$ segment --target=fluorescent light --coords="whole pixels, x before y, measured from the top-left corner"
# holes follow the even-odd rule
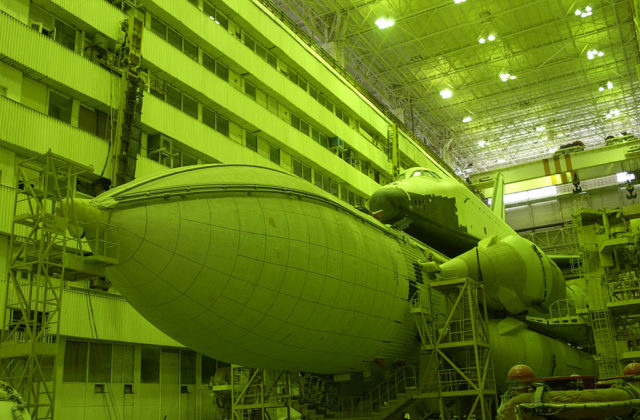
[[[456,4],[459,4],[464,2],[467,0],[454,0],[455,5]]]
[[[472,117],[468,116],[464,117],[462,121],[463,123],[467,123],[472,121]]]
[[[500,73],[499,75],[500,79],[504,82],[507,82],[508,80],[512,80],[516,79],[516,76],[509,73]]]
[[[601,92],[602,92],[606,89],[602,86],[601,86],[597,89]]]
[[[376,19],[375,23],[378,27],[380,29],[384,29],[393,26],[395,22],[394,21],[393,19],[388,19],[383,17]]]
[[[557,195],[557,186],[549,186],[545,187],[536,189],[509,194],[505,194],[503,200],[505,204],[508,204],[537,199],[541,198],[552,197]]]
[[[441,91],[440,94],[443,99],[451,98],[452,96],[452,91],[449,89],[445,89]]]
[[[582,13],[583,12],[579,9],[576,9],[574,13],[575,13],[576,16],[580,16]]]
[[[479,38],[478,42],[482,44],[483,44],[487,41],[486,40],[484,37],[480,37],[482,38]]]
[[[609,81],[606,83],[607,89],[612,89],[613,87],[613,83],[610,81]]]
[[[509,79],[512,80],[516,79],[516,76],[515,75],[511,75],[510,74]]]
[[[624,182],[635,180],[635,174],[631,173],[623,172],[621,172],[616,174],[616,178],[618,183],[626,183]]]
[[[487,37],[488,41],[494,41],[496,39],[495,35],[491,34]]]
[[[597,49],[587,50],[587,57],[589,60],[593,60],[596,56],[599,57],[605,56],[603,51],[598,51]]]
[[[586,6],[585,9],[586,12],[592,12],[592,8],[590,6]]]
[[[487,142],[485,140],[481,140],[477,142],[479,143],[478,144],[480,148],[484,148]]]
[[[538,132],[542,132],[546,130],[546,127],[542,126],[538,126],[537,128],[536,126],[536,131]]]

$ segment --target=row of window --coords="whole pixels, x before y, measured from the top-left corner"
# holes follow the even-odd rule
[[[179,142],[161,134],[148,137],[147,157],[170,168],[198,164],[198,159]],[[189,115],[195,119],[199,119],[198,101],[162,79],[152,74],[150,78],[150,93]],[[293,170],[295,174],[354,205],[364,202],[362,198],[351,192],[351,201],[345,187],[340,189],[338,183],[292,158]],[[110,123],[108,116],[100,111],[92,110],[81,105],[78,127],[102,138],[108,138]],[[50,90],[49,115],[67,123],[71,123],[72,99]],[[213,129],[228,137],[230,129],[229,119],[202,105],[201,121]],[[290,114],[292,125],[325,147],[330,148],[331,144],[327,136],[294,114]],[[229,81],[229,69],[203,52],[203,65],[223,80]],[[155,27],[154,32],[164,34],[164,38],[168,43],[171,36],[175,41],[180,34],[157,20],[151,22]],[[258,135],[244,130],[245,146],[258,153]],[[281,165],[281,152],[279,148],[265,141],[268,145],[268,158],[276,164]],[[245,80],[244,93],[256,100],[257,88]],[[179,45],[183,51],[186,44],[183,38]],[[174,46],[178,47],[177,40]]]
[[[116,383],[134,383],[135,348],[134,344],[107,343],[67,340],[65,346],[63,377],[63,382]],[[192,385],[196,384],[196,353],[186,349],[170,349],[144,345],[141,348],[140,379],[142,383],[160,384],[160,371],[167,368],[162,366],[162,358],[177,360],[179,375],[178,380],[179,384]],[[200,376],[201,383],[208,383],[210,379],[215,373],[217,367],[229,365],[202,355]]]
[[[301,88],[328,110],[333,113],[346,124],[349,125],[350,121],[348,114],[330,100],[324,94],[293,69],[289,68],[286,70],[280,69],[281,72],[287,76],[290,80]],[[235,34],[246,46],[272,66],[278,70],[278,60],[269,50],[245,32],[241,30]],[[203,7],[203,12],[213,19],[221,13],[205,0]],[[250,84],[250,90],[255,91],[255,87]],[[373,141],[376,147],[380,147],[377,141]],[[255,99],[255,94],[248,93],[251,96]],[[245,81],[245,94],[247,92],[246,83]],[[227,25],[224,29],[228,29]]]
[[[380,183],[380,175],[378,171],[372,168],[369,162],[361,158],[353,151],[347,155],[351,158],[346,159],[344,151],[346,148],[343,140],[340,140],[340,147],[334,147],[327,136],[319,129],[293,113],[289,113],[290,123],[297,129],[313,139],[324,147],[330,149],[343,159],[376,181]],[[181,98],[176,89],[162,80],[151,76],[151,93],[155,95],[196,118],[197,112],[195,100],[183,93]],[[310,95],[348,124],[349,120],[347,115],[304,79],[292,70],[287,73],[289,78],[305,90],[309,89]],[[245,94],[264,106],[277,116],[280,107],[279,102],[265,93],[244,78],[241,87]],[[228,82],[229,78],[229,69],[214,58],[203,52],[202,57],[202,65],[217,76]],[[161,25],[153,31],[158,33],[167,41],[169,32],[180,34],[151,15],[151,25]],[[245,36],[245,42],[255,53],[264,48],[245,33],[240,32],[240,36]],[[194,105],[190,113],[184,109],[184,100]],[[211,16],[217,16],[218,11],[210,8]],[[277,68],[277,60],[272,63],[267,60]],[[258,102],[258,91],[262,100]],[[175,46],[179,47],[177,41]]]

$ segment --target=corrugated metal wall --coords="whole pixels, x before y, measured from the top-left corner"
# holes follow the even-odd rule
[[[39,153],[44,153],[50,150],[58,154],[85,165],[92,165],[100,171],[104,162],[108,147],[107,142],[82,130],[73,127],[68,124],[33,110],[19,103],[4,97],[0,96],[0,144],[5,143],[7,147],[15,150],[17,147]],[[0,41],[2,36],[2,19],[0,14]]]

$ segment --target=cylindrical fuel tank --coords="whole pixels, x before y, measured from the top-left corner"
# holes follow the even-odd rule
[[[593,357],[589,354],[571,347],[564,343],[528,329],[524,322],[511,318],[507,318],[500,320],[490,320],[489,324],[490,340],[493,356],[494,369],[498,388],[503,393],[506,389],[505,383],[509,369],[516,364],[525,364],[534,370],[536,377],[567,376],[574,374],[579,374],[584,376],[597,374],[597,370]]]
[[[481,240],[477,247],[441,265],[440,269],[444,277],[468,277],[483,281],[487,303],[492,309],[505,310],[514,314],[526,311],[532,307],[547,309],[551,303],[566,298],[566,286],[561,272],[554,262],[533,243],[517,235],[510,235],[503,238],[494,236]]]
[[[415,281],[414,262],[426,259],[424,247],[409,245],[386,227],[298,177],[278,170],[244,165],[207,165],[173,170],[151,178],[137,180],[99,196],[91,204],[104,212],[109,223],[119,227],[120,263],[107,269],[107,277],[137,310],[154,325],[186,346],[215,358],[247,366],[327,373],[361,371],[375,359],[409,362],[417,356],[418,341],[414,322],[409,310],[409,279]],[[415,255],[407,255],[407,246],[415,251]],[[80,213],[88,215],[96,213],[86,209]]]

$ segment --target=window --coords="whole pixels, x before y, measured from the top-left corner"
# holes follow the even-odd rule
[[[89,382],[111,382],[111,344],[105,343],[90,343],[89,362]]]
[[[306,91],[307,89],[307,83],[305,79],[300,76],[298,76],[298,80],[297,83],[299,87]]]
[[[279,165],[280,163],[280,149],[274,145],[270,145],[270,150],[269,157],[271,161]]]
[[[338,197],[339,192],[339,188],[337,182],[330,180],[330,187],[329,192],[335,196]]]
[[[216,114],[216,130],[226,136],[229,136],[229,121],[225,118],[220,115],[221,114]]]
[[[198,118],[198,104],[196,100],[186,95],[183,95],[182,99],[183,103],[183,111],[190,116],[196,119]]]
[[[78,128],[95,135],[97,134],[97,129],[98,121],[97,112],[81,105],[79,109]]]
[[[134,377],[134,346],[127,344],[113,344],[112,351],[112,376],[111,381],[115,383],[133,383]]]
[[[159,20],[153,16],[151,16],[151,30],[161,37],[162,39],[166,39],[167,26]]]
[[[291,121],[292,126],[299,130],[300,126],[300,119],[296,114],[292,113],[290,113]]]
[[[205,107],[202,107],[202,122],[207,125],[213,129],[215,129],[215,112]]]
[[[181,95],[180,91],[173,87],[169,85],[166,85],[166,102],[175,107],[179,109],[181,109]]]
[[[201,359],[201,384],[207,384],[215,374],[216,370],[216,360],[208,357],[202,354]]]
[[[323,147],[328,148],[329,148],[329,140],[327,136],[321,133],[320,134],[320,143]]]
[[[177,32],[170,28],[168,30],[168,36],[167,41],[173,46],[180,50],[182,50],[182,36]]]
[[[63,381],[68,382],[86,382],[87,358],[88,342],[67,341],[65,345],[65,349],[63,377]]]
[[[244,85],[245,90],[245,94],[255,100],[256,100],[256,90],[255,86],[245,80]]]
[[[266,59],[266,49],[262,46],[260,44],[256,44],[256,48],[255,51],[257,55],[264,59]]]
[[[306,121],[302,120],[300,122],[300,131],[307,135],[309,135],[309,125]]]
[[[180,350],[180,384],[195,384],[196,380],[196,353],[192,351],[186,350]]]
[[[216,73],[216,63],[214,59],[208,55],[204,53],[203,54],[203,61],[202,63],[205,68],[210,71],[214,73]]]
[[[266,59],[267,63],[271,65],[272,67],[277,68],[277,58],[273,54],[268,51],[266,53]]]
[[[163,100],[164,101],[165,100],[165,96],[164,94],[166,85],[164,81],[153,75],[151,75],[150,82],[150,90],[151,94]]]
[[[49,91],[49,103],[48,114],[53,117],[67,123],[71,123],[72,99],[61,95],[53,91]]]
[[[226,30],[228,30],[228,19],[220,11],[216,11],[216,17],[215,22],[219,24],[221,26]]]
[[[141,383],[159,383],[160,361],[160,347],[147,346],[143,345],[141,355]]]
[[[207,15],[213,20],[215,20],[215,7],[208,2],[209,1],[205,0],[203,3],[203,12]]]
[[[316,100],[318,100],[318,92],[313,86],[309,86],[309,94]]]
[[[246,147],[256,152],[257,152],[257,135],[254,133],[246,132],[245,139],[246,137]]]
[[[302,178],[309,182],[312,182],[312,171],[310,167],[306,165],[303,164],[303,167]]]
[[[63,22],[56,19],[55,22],[55,41],[62,45],[71,50],[75,50],[75,46],[76,30],[72,27],[68,25]]]
[[[246,34],[244,34],[244,43],[251,51],[255,50],[255,46],[256,44],[253,38]]]
[[[218,62],[216,62],[216,75],[224,80],[228,82],[229,78],[229,72],[228,68]]]
[[[322,188],[323,184],[322,183],[323,175],[321,175],[318,171],[314,171],[314,183],[317,187]]]
[[[184,39],[183,42],[183,50],[186,55],[194,60],[194,61],[198,61],[198,48],[197,46],[186,39]]]
[[[323,175],[322,178],[322,187],[325,191],[330,192],[331,192],[331,184],[332,182],[330,178],[328,177]]]
[[[321,141],[320,140],[320,133],[318,129],[314,127],[311,127],[311,137],[317,142]]]
[[[302,177],[302,163],[299,161],[295,159],[292,159],[293,167],[293,173],[298,176],[301,177]]]

